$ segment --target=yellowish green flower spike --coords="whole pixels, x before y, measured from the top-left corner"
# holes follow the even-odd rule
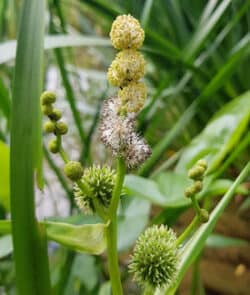
[[[124,50],[118,53],[115,59],[110,66],[108,70],[107,77],[110,83],[114,86],[124,86],[128,84],[129,82],[133,81],[137,81],[144,75],[145,71],[145,61],[142,54],[137,51],[132,49],[127,49],[129,50]]]
[[[134,275],[134,280],[140,284],[140,285],[152,290],[152,294],[155,289],[168,285],[174,281],[176,277],[178,262],[178,250],[176,244],[176,236],[172,229],[168,228],[163,225],[159,226],[155,225],[146,230],[138,239],[135,245],[131,263],[129,266],[130,270]]]
[[[55,123],[49,120],[50,121],[46,121],[44,124],[43,128],[46,133],[51,133],[55,132]]]
[[[54,103],[56,101],[56,97],[55,93],[54,93],[50,91],[47,91],[43,92],[40,98],[41,104],[44,105],[50,105]]]
[[[53,110],[53,109],[52,105],[48,104],[46,105],[42,105],[41,110],[42,108],[42,113],[45,115],[50,116],[52,114]]]
[[[62,116],[62,114],[60,110],[58,109],[53,109],[51,113],[49,115],[50,119],[56,121],[60,120]]]
[[[83,174],[83,169],[81,163],[76,161],[69,161],[69,162],[65,164],[64,168],[64,172],[67,177],[71,180],[73,181],[77,181],[80,180]]]
[[[76,202],[79,208],[86,214],[90,214],[95,211],[94,204],[94,198],[99,206],[107,208],[109,207],[111,201],[113,189],[115,184],[116,175],[114,170],[107,166],[100,167],[95,165],[85,170],[83,175],[80,181],[81,183],[80,188],[77,183],[74,188],[74,193]],[[86,188],[85,192],[82,188]]]
[[[144,104],[147,94],[147,89],[144,83],[136,82],[132,82],[118,91],[118,98],[120,99],[122,107],[129,113],[136,113],[140,111]]]
[[[68,131],[68,126],[62,121],[60,121],[56,123],[55,126],[56,130],[56,134],[63,135],[67,133]]]
[[[59,145],[57,139],[54,139],[50,140],[50,141],[48,145],[49,151],[53,153],[58,153],[59,151]]]
[[[111,29],[110,35],[111,41],[113,45],[116,49],[137,49],[141,47],[144,40],[144,31],[141,27],[139,21],[132,16],[130,15],[119,15],[113,23]]]

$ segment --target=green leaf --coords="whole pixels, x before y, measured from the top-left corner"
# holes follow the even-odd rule
[[[9,148],[6,144],[1,141],[0,142],[0,164],[1,168],[0,185],[0,203],[8,212],[10,208],[10,192],[9,185],[10,187],[9,174]]]
[[[0,220],[0,234],[7,234],[11,233],[11,221],[9,220]]]
[[[49,221],[45,222],[46,226],[46,230],[48,239],[52,240],[73,250],[77,251],[96,255],[100,254],[105,250],[106,246],[106,232],[107,224],[95,224],[73,225],[65,223],[53,222]]]
[[[245,167],[227,192],[220,201],[214,210],[211,212],[210,217],[208,222],[200,226],[199,229],[195,232],[191,238],[184,246],[180,251],[180,260],[177,277],[175,282],[166,289],[162,294],[169,295],[173,295],[190,265],[194,262],[197,257],[204,246],[206,240],[212,231],[216,223],[226,207],[233,197],[236,189],[239,184],[249,175],[250,169],[250,161]]]
[[[6,235],[2,237],[0,237],[0,259],[5,257],[11,254],[13,251],[12,239],[11,235]]]
[[[83,36],[81,35],[67,35],[63,34],[61,35],[56,35],[50,36],[50,35],[45,37],[44,50],[48,50],[56,48],[72,47],[87,46],[94,46],[111,47],[111,42],[107,38]],[[1,44],[0,45],[0,64],[5,63],[12,60],[13,59],[15,59],[16,46],[16,42],[17,41],[13,40],[12,41],[8,41]]]
[[[211,234],[206,241],[206,246],[209,247],[215,248],[234,247],[249,246],[249,244],[247,241],[237,238],[229,237],[218,234]]]
[[[211,172],[218,168],[224,158],[232,149],[237,143],[248,125],[250,117],[250,92],[246,92],[222,107],[219,112],[217,112],[202,132],[192,140],[188,147],[184,150],[176,167],[176,171],[185,171],[193,165],[195,161],[201,158],[206,158],[208,165],[208,171]]]

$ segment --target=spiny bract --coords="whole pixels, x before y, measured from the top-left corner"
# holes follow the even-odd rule
[[[175,280],[176,275],[177,271],[178,259],[178,250],[175,244],[176,240],[176,236],[174,232],[163,225],[159,226],[154,225],[146,230],[138,239],[135,246],[131,264],[129,266],[130,270],[134,275],[134,280],[142,286],[155,290],[156,288],[160,288],[169,284]]]

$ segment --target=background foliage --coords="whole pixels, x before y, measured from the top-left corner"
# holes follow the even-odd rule
[[[112,21],[118,14],[129,13],[141,20],[146,36],[143,51],[147,60],[147,73],[145,79],[149,92],[146,106],[139,115],[138,129],[147,139],[153,150],[152,156],[139,171],[133,171],[126,177],[125,194],[119,214],[119,248],[121,252],[122,277],[128,294],[138,294],[138,290],[130,281],[125,267],[128,261],[128,253],[140,232],[150,223],[164,223],[176,226],[177,231],[187,223],[190,203],[182,194],[188,183],[186,172],[198,158],[204,157],[208,160],[209,170],[204,190],[199,196],[207,208],[214,208],[220,196],[226,193],[249,159],[250,77],[250,17],[250,0],[171,1],[155,0],[124,1],[92,0],[88,1],[72,0],[48,0],[45,12],[45,55],[43,71],[44,75],[44,89],[55,90],[59,97],[58,103],[69,123],[70,130],[65,147],[74,159],[80,159],[84,165],[107,162],[112,163],[111,157],[98,140],[98,119],[102,101],[116,90],[107,86],[105,73],[115,54],[108,39],[108,35]],[[0,4],[0,200],[0,217],[5,220],[9,215],[9,167],[10,119],[12,108],[13,71],[15,64],[16,39],[22,1],[14,0],[2,0]],[[109,294],[105,254],[100,257],[77,253],[50,242],[49,247],[52,287],[55,294]],[[81,216],[73,203],[71,187],[60,171],[61,161],[50,155],[44,146],[45,184],[44,194],[37,191],[37,215],[50,221],[52,235],[62,240],[61,228],[52,227],[54,221],[66,222],[77,225],[97,223],[96,217]],[[0,238],[0,293],[15,294],[15,289],[11,237],[3,234]],[[249,247],[250,234],[232,234],[232,238],[221,235],[209,235],[208,247]],[[234,216],[240,215],[246,222],[250,222],[245,217],[249,211],[249,184],[238,186],[237,192],[242,197],[233,209]],[[194,262],[191,293],[205,292],[200,279],[198,263]],[[228,294],[237,294],[237,292],[210,284],[205,280],[205,288]],[[21,79],[29,65],[27,63],[15,79]],[[194,247],[191,253],[199,254],[199,247]],[[76,227],[63,229],[72,234]],[[35,16],[32,21],[35,28],[38,20]],[[250,266],[250,257],[242,264]],[[70,249],[79,249],[79,245],[74,244]],[[248,270],[245,279],[249,281],[250,275]],[[70,243],[70,238],[64,243],[67,247]],[[247,294],[242,286],[242,294]]]

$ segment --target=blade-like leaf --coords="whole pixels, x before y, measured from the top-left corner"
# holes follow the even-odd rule
[[[1,172],[0,181],[0,204],[7,210],[9,210],[10,206],[9,201],[10,195],[10,191],[9,187],[10,183],[9,178],[9,147],[1,141],[0,142],[0,174]]]

